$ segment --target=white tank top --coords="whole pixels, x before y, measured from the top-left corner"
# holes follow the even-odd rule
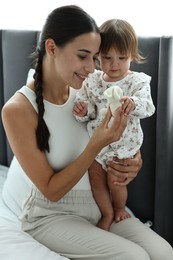
[[[73,103],[77,90],[70,88],[69,92],[69,97],[66,103],[62,105],[56,105],[44,100],[45,111],[44,115],[44,119],[49,129],[50,133],[49,144],[50,148],[50,152],[46,153],[48,160],[50,164],[53,169],[58,171],[65,167],[76,159],[82,152],[88,143],[89,137],[85,123],[78,123],[72,113]],[[3,189],[3,198],[6,204],[18,215],[20,212],[22,202],[26,195],[31,189],[32,183],[23,171],[18,162],[16,158],[14,157],[9,170],[8,176]],[[24,85],[18,92],[23,94],[30,102],[37,112],[37,107],[35,99],[35,93],[31,89]],[[79,181],[73,188],[75,190],[89,190],[91,189],[88,175],[87,171]]]

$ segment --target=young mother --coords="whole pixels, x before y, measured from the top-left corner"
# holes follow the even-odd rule
[[[95,65],[101,40],[98,27],[93,19],[78,6],[64,6],[54,10],[48,17],[40,37],[40,42],[35,54],[36,59],[34,81],[23,87],[6,103],[2,111],[3,124],[10,144],[15,156],[15,161],[11,166],[10,171],[17,175],[16,164],[22,171],[21,178],[29,178],[32,184],[27,192],[21,217],[23,230],[29,233],[37,240],[52,250],[71,259],[118,260],[173,260],[173,252],[171,246],[163,239],[135,218],[130,218],[111,225],[110,232],[105,231],[95,226],[100,218],[100,212],[93,198],[88,177],[87,170],[96,156],[103,147],[119,139],[126,126],[126,117],[121,110],[117,110],[113,122],[108,125],[112,114],[108,113],[89,141],[85,125],[78,123],[72,115],[73,101],[77,90],[88,75],[94,71]],[[140,152],[135,158],[126,161],[128,166],[118,165],[111,162],[108,170],[117,175],[117,181],[121,184],[130,182],[137,174],[141,166]],[[14,185],[18,185],[17,180]]]

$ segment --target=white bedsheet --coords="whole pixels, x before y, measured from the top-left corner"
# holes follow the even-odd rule
[[[8,168],[0,165],[0,260],[67,260],[68,258],[61,256],[50,250],[46,247],[35,240],[28,234],[22,231],[20,226],[20,222],[15,214],[6,206],[2,200],[1,196],[3,184],[5,180],[7,174]]]

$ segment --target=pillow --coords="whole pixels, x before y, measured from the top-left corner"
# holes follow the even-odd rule
[[[28,72],[26,83],[27,85],[32,79],[33,81],[33,77],[35,70],[31,68]]]
[[[7,176],[8,168],[8,167],[1,165],[0,166],[0,193],[1,193],[3,185]]]

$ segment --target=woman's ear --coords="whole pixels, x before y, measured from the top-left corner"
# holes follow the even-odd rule
[[[45,47],[46,51],[50,56],[54,56],[55,52],[55,50],[56,46],[54,40],[50,38],[51,39],[47,39],[45,43]]]

